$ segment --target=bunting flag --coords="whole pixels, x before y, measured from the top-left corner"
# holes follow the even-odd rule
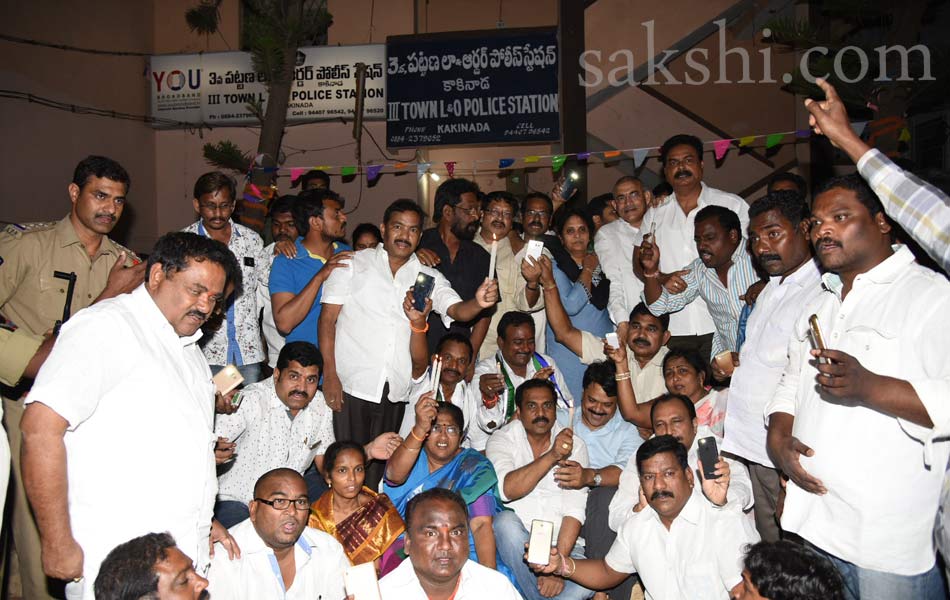
[[[658,150],[658,146],[636,148],[604,150],[595,152],[586,151],[573,153],[500,158],[475,158],[468,161],[444,161],[442,166],[449,177],[453,177],[460,165],[471,163],[471,170],[463,173],[477,173],[478,162],[487,163],[501,170],[512,168],[519,160],[530,166],[544,159],[550,159],[552,171],[559,172],[569,157],[579,161],[602,157],[604,163],[613,159],[624,158],[624,154],[631,155],[637,169],[643,164],[651,151]],[[249,168],[248,180],[255,170],[266,172],[288,172],[292,183],[297,181],[302,175],[311,170],[319,170],[338,173],[343,176],[350,176],[364,172],[368,180],[376,179],[385,172],[397,173],[414,165],[419,176],[432,172],[432,162],[397,162],[378,164],[302,166],[286,167],[264,166],[260,164],[266,155],[258,154]],[[813,133],[809,128],[775,133],[763,133],[735,138],[704,141],[704,145],[711,146],[717,160],[722,160],[728,152],[730,145],[735,143],[741,148],[749,146],[758,138],[764,138],[766,150],[786,142],[787,137],[807,138]],[[900,130],[899,140],[907,143],[911,138],[910,130],[905,127]],[[853,127],[860,136],[868,125],[867,121],[851,123]],[[248,190],[251,202],[256,194]]]
[[[307,168],[302,168],[299,167],[295,168],[290,168],[290,178],[292,184],[303,174],[307,171]]]
[[[633,153],[634,164],[635,168],[639,168],[643,163],[647,156],[650,150],[649,148],[643,148],[639,149],[635,149]]]
[[[851,123],[853,129],[858,137],[862,137],[861,136],[865,130],[868,123],[867,121],[862,121],[856,122]]]
[[[716,140],[714,143],[714,153],[716,161],[721,161],[726,154],[733,140],[725,139],[720,140]]]
[[[765,148],[769,149],[777,145],[781,142],[784,137],[784,133],[776,133],[772,134],[769,134],[766,139],[766,143]]]
[[[898,141],[908,143],[912,140],[911,134],[908,128],[904,127],[899,134]]]

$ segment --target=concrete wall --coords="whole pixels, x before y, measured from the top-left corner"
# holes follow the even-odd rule
[[[211,131],[155,130],[142,123],[74,114],[5,99],[0,110],[0,134],[5,141],[0,156],[6,178],[30,182],[10,190],[0,208],[0,221],[57,219],[69,209],[65,189],[75,163],[90,152],[116,157],[134,178],[129,209],[119,236],[135,248],[145,251],[162,232],[184,226],[195,218],[190,203],[193,180],[209,169],[201,154],[203,144],[229,138],[248,152],[256,149],[256,128],[218,128]],[[37,0],[27,3],[0,3],[5,30],[15,35],[73,45],[156,53],[170,53],[229,50],[239,47],[239,0],[224,1],[221,35],[205,38],[189,33],[182,14],[195,0],[62,2]],[[0,68],[0,88],[22,90],[68,102],[144,114],[148,111],[146,59],[139,57],[99,56],[0,42],[4,58]],[[329,0],[334,20],[328,41],[334,45],[381,43],[389,35],[498,27],[500,4],[459,0]],[[686,0],[669,3],[646,3],[633,0],[598,0],[585,12],[587,49],[600,50],[604,59],[617,50],[631,49],[637,64],[648,57],[645,21],[653,21],[656,51],[674,43],[732,6],[733,0]],[[780,84],[708,84],[701,86],[657,85],[657,91],[734,137],[803,128],[802,112],[795,98],[779,90]],[[721,136],[632,85],[590,110],[587,131],[614,148],[657,146],[672,133],[690,132],[707,141]],[[335,121],[288,128],[283,142],[287,167],[352,163],[355,148],[351,125]],[[398,175],[384,174],[370,187],[362,177],[345,182],[335,175],[332,186],[346,196],[351,226],[363,221],[378,223],[384,206],[398,197],[431,198],[435,184],[420,192],[414,172]],[[444,173],[443,161],[458,160],[457,175],[471,177],[471,161],[557,152],[554,145],[420,149],[419,156]],[[718,168],[707,153],[705,178],[712,185],[738,193],[771,172],[772,166],[733,149]],[[505,27],[556,26],[558,0],[503,0],[500,17]],[[616,178],[633,168],[628,158],[607,166],[592,160],[588,170],[590,196],[608,191]],[[383,153],[364,135],[362,149],[364,161],[416,160],[412,149]],[[507,180],[488,162],[473,176],[484,190],[503,189]],[[767,160],[775,166],[808,161],[804,146],[788,146]],[[726,46],[747,48],[753,57],[753,78],[761,73],[760,44],[753,39],[735,40],[730,29]],[[529,188],[549,191],[554,177],[543,166],[524,175]],[[718,41],[714,35],[698,44],[710,51],[705,63],[718,70]],[[385,123],[371,121],[367,126],[379,143],[385,143]],[[772,56],[773,78],[779,79],[789,58]],[[732,59],[727,70],[729,80],[738,80],[738,62]],[[682,80],[683,59],[671,62],[670,70]],[[644,169],[659,172],[658,160],[649,158]],[[288,176],[279,178],[282,191],[289,187]],[[604,85],[586,90],[592,95]]]

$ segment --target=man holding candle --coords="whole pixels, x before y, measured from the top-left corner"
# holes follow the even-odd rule
[[[447,280],[464,301],[474,298],[477,289],[487,277],[494,277],[489,272],[489,254],[473,241],[479,227],[481,208],[478,197],[480,192],[476,184],[466,179],[452,178],[442,183],[436,191],[433,219],[437,226],[423,232],[418,248],[432,251],[439,259],[435,267]],[[458,333],[470,338],[473,346],[477,352],[488,331],[491,316],[484,310],[473,320],[462,322],[455,322],[446,328],[438,316],[430,314],[428,321],[429,331],[427,336],[429,352],[433,353],[440,339],[449,332]]]
[[[480,232],[475,237],[475,242],[490,253],[493,245],[496,249],[496,257],[495,268],[489,270],[497,277],[500,296],[500,300],[491,318],[489,332],[477,353],[478,359],[486,359],[494,356],[498,349],[497,342],[494,335],[502,316],[509,311],[533,312],[543,309],[540,289],[533,285],[531,290],[521,272],[521,262],[515,258],[524,246],[524,241],[512,230],[514,218],[519,209],[519,203],[515,196],[505,191],[495,191],[486,195],[482,200],[482,215]]]

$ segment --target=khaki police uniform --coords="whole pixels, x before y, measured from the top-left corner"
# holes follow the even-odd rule
[[[104,236],[95,257],[90,259],[68,216],[57,222],[8,225],[0,234],[0,313],[6,322],[0,336],[0,377],[3,399],[4,421],[8,434],[14,474],[13,539],[18,552],[23,597],[33,599],[52,598],[47,591],[46,578],[42,571],[39,536],[23,490],[19,459],[21,436],[19,426],[24,409],[22,399],[29,386],[29,381],[17,382],[48,331],[62,318],[67,295],[68,281],[53,277],[54,271],[73,272],[77,275],[71,306],[71,315],[90,305],[105,288],[110,272],[122,251],[127,252],[126,267],[135,264],[139,259],[131,252]]]

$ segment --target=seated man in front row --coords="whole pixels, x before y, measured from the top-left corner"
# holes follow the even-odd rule
[[[640,500],[635,515],[623,524],[607,556],[601,560],[576,560],[557,549],[552,549],[549,564],[545,566],[533,565],[533,569],[541,573],[558,575],[590,588],[601,589],[616,585],[633,572],[638,573],[645,589],[646,598],[660,600],[728,599],[733,591],[737,593],[742,588],[743,555],[747,544],[758,542],[758,536],[744,514],[735,507],[715,508],[693,491],[694,479],[685,446],[670,435],[660,435],[647,441],[637,450],[636,461],[641,483]]]
[[[569,408],[574,405],[574,400],[561,372],[551,358],[535,351],[535,323],[530,314],[517,311],[510,311],[502,316],[497,328],[497,343],[499,350],[494,356],[481,360],[476,364],[474,375],[481,397],[477,405],[475,426],[469,428],[469,437],[475,450],[484,450],[489,436],[512,420],[515,412],[515,390],[525,381],[532,378],[550,381],[556,394],[557,406],[557,421],[564,426],[569,426],[568,420]]]
[[[331,535],[306,526],[311,508],[303,476],[292,469],[280,468],[265,473],[256,483],[249,519],[228,530],[240,546],[241,555],[231,560],[220,545],[216,546],[208,577],[211,597],[232,600],[258,600],[270,598],[282,598],[286,600],[303,600],[344,598],[345,593],[341,574],[351,565],[342,547]]]
[[[264,473],[280,467],[289,468],[303,474],[312,463],[316,466],[316,477],[307,479],[309,497],[318,498],[327,488],[321,475],[323,456],[328,447],[336,441],[332,424],[332,412],[317,389],[323,362],[320,351],[311,342],[293,341],[282,347],[273,376],[242,389],[239,408],[232,415],[218,414],[214,430],[219,439],[216,454],[220,462],[234,457],[234,463],[219,478],[218,500],[215,506],[215,516],[228,529],[248,518],[255,484]],[[394,433],[382,433],[364,447],[367,457],[387,460],[402,440]]]
[[[208,580],[196,573],[191,560],[178,548],[174,539],[169,533],[150,533],[120,544],[110,551],[102,563],[94,584],[95,597],[99,600],[126,600],[130,598],[147,598],[157,600],[173,600],[185,598],[208,600]]]
[[[581,600],[591,595],[591,591],[554,575],[534,576],[522,559],[532,521],[536,519],[553,522],[553,539],[560,554],[583,557],[585,543],[579,534],[584,522],[588,488],[567,489],[557,479],[567,470],[586,469],[589,464],[586,444],[569,429],[556,423],[556,392],[553,384],[545,379],[530,379],[519,386],[515,394],[517,410],[513,420],[490,437],[486,452],[496,471],[501,499],[511,510],[495,515],[493,523],[498,553],[504,563],[512,569],[521,592],[527,599],[558,598],[568,600]]]
[[[468,535],[469,519],[467,507],[463,499],[454,492],[443,488],[433,488],[417,495],[408,502],[405,515],[406,529],[405,549],[409,558],[379,582],[382,600],[427,600],[431,598],[451,598],[455,600],[479,600],[485,598],[493,600],[521,600],[521,596],[504,575],[469,559]]]
[[[651,420],[656,436],[671,435],[688,449],[688,461],[692,472],[699,470],[701,483],[700,488],[703,495],[713,506],[720,507],[728,504],[744,511],[750,510],[753,503],[752,487],[747,468],[739,462],[721,456],[716,465],[716,473],[720,476],[714,480],[702,478],[702,470],[698,456],[698,439],[713,436],[719,449],[723,440],[717,437],[706,427],[699,427],[694,406],[688,397],[678,394],[666,394],[654,400],[651,409]],[[634,456],[627,464],[620,477],[618,490],[611,501],[609,509],[609,527],[619,533],[622,523],[632,516],[642,482],[638,469],[638,462]]]

